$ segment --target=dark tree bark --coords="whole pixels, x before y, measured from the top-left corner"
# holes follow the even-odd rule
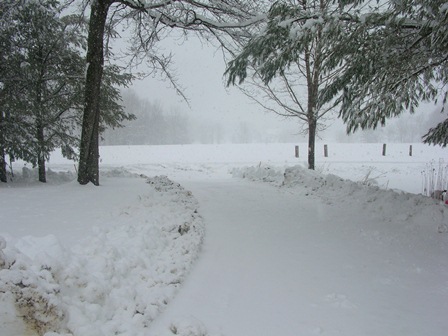
[[[7,181],[6,167],[5,152],[3,148],[0,148],[0,182],[6,183]]]
[[[309,120],[308,124],[309,128],[308,133],[308,169],[314,170],[315,168],[315,143],[316,133],[317,123],[314,116]]]
[[[100,113],[99,104],[100,90],[103,71],[104,60],[103,51],[104,47],[103,38],[109,8],[112,2],[111,0],[97,0],[92,2],[89,26],[87,57],[87,69],[85,91],[85,102],[82,129],[78,175],[78,182],[83,185],[91,182],[95,185],[99,186],[99,121]]]
[[[318,79],[319,71],[316,64],[312,65],[312,54],[309,47],[305,53],[305,63],[307,86],[307,111],[308,133],[308,169],[315,170],[315,142],[317,126],[317,118],[316,111],[317,107],[318,87],[319,84]]]
[[[4,142],[4,129],[3,131],[4,125],[3,127],[4,120],[4,116],[2,111],[0,111],[0,181],[5,183],[7,182],[6,167],[5,153]]]
[[[44,113],[44,108],[42,103],[43,89],[45,85],[43,78],[45,77],[45,66],[44,64],[40,71],[40,75],[38,83],[36,86],[36,92],[35,105],[34,107],[37,113],[36,122],[35,120],[36,131],[35,135],[37,142],[37,146],[36,151],[38,171],[38,176],[39,182],[46,183],[45,160],[45,142],[43,121],[42,121]],[[37,55],[39,60],[44,60],[44,54],[42,48],[39,48]]]
[[[37,132],[36,137],[37,135],[38,149],[37,157],[38,159],[38,169],[39,181],[45,183],[46,181],[46,168],[44,152],[45,139],[44,138],[44,130],[43,126],[38,123],[37,128]]]

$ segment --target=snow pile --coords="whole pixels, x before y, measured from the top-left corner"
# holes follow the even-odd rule
[[[10,292],[14,295],[17,309],[32,329],[42,334],[47,330],[47,326],[60,329],[61,322],[65,317],[65,313],[61,308],[61,298],[57,295],[60,291],[60,287],[54,279],[55,274],[52,269],[52,261],[48,260],[42,255],[37,256],[34,260],[29,257],[15,248],[8,249],[6,241],[0,236],[0,246],[4,251],[0,256],[4,260],[0,263],[2,266],[0,273],[0,292]],[[26,241],[32,238],[27,236]]]
[[[231,171],[232,176],[242,178],[248,179],[252,181],[259,181],[268,182],[276,184],[282,183],[283,179],[284,170],[260,162],[258,166],[254,167],[241,167],[233,168]]]
[[[428,197],[408,193],[395,190],[384,190],[375,185],[375,181],[365,178],[358,182],[343,179],[333,174],[326,175],[300,166],[288,167],[282,172],[277,169],[264,166],[240,168],[232,172],[233,177],[242,177],[254,181],[270,182],[282,187],[291,188],[304,196],[315,197],[328,204],[337,206],[343,203],[351,203],[355,200],[354,206],[378,219],[378,222],[395,223],[405,222],[408,230],[415,230],[417,226],[436,228],[441,233],[448,232],[446,207],[440,202]]]
[[[25,237],[17,241],[10,238],[0,238],[0,293],[13,292],[19,313],[28,319],[29,325],[40,334],[55,335],[144,335],[147,327],[173,296],[198,254],[204,235],[204,222],[197,212],[198,203],[191,193],[164,176],[147,179],[152,191],[140,197],[138,202],[120,213],[119,224],[95,228],[95,235],[88,237],[71,250],[64,248],[53,235],[41,238]]]

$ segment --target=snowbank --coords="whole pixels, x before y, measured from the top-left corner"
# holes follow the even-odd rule
[[[248,179],[252,181],[260,181],[272,183],[279,185],[283,182],[284,169],[261,163],[258,166],[252,167],[232,168],[231,172],[232,176],[242,178]]]
[[[408,229],[412,226],[435,228],[441,233],[448,232],[448,217],[446,213],[448,209],[441,202],[422,195],[417,195],[396,190],[384,189],[377,187],[375,181],[367,177],[358,182],[344,179],[332,174],[324,174],[311,170],[299,165],[282,169],[261,164],[255,167],[234,168],[231,173],[235,177],[244,178],[253,181],[259,181],[268,182],[284,188],[290,188],[305,196],[315,197],[322,201],[336,206],[340,204],[349,202],[370,216],[377,216],[380,222],[399,223],[405,222]]]
[[[40,334],[53,335],[145,335],[144,330],[172,298],[197,256],[204,236],[204,223],[197,211],[198,203],[191,193],[164,176],[148,179],[150,192],[140,197],[138,202],[123,213],[123,220],[111,226],[96,227],[94,235],[88,237],[72,249],[64,248],[54,235],[38,238],[29,236],[16,240],[11,237],[0,237],[0,293],[12,293],[20,315],[27,319],[28,324]]]

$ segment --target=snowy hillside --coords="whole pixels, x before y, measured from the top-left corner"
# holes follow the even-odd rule
[[[304,158],[294,158],[294,145],[253,145],[126,147],[102,147],[102,186],[80,186],[72,180],[74,165],[54,155],[49,166],[54,171],[47,185],[40,185],[18,174],[13,182],[0,186],[0,308],[0,335],[192,335],[252,336],[256,335],[445,335],[448,328],[448,258],[448,208],[439,201],[389,188],[421,192],[429,169],[446,156],[446,150],[414,144],[414,155],[410,158],[405,145],[396,145],[385,158],[381,154],[381,145],[330,145],[330,157],[318,159],[318,172],[304,170]]]

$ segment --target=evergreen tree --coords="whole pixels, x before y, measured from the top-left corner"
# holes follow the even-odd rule
[[[334,58],[336,62],[344,62],[348,64],[344,73],[327,91],[322,97],[323,99],[336,98],[336,103],[341,103],[341,116],[348,126],[348,131],[353,131],[359,128],[375,128],[379,124],[385,124],[386,119],[399,115],[408,109],[412,114],[422,101],[436,101],[441,98],[446,104],[447,94],[448,72],[448,0],[404,0],[384,2],[375,7],[367,8],[368,1],[341,1],[339,26],[344,26],[350,31],[343,39],[334,42],[335,53]],[[429,130],[423,138],[424,142],[446,146],[448,139],[448,119]]]
[[[7,142],[11,137],[15,133],[11,131],[11,127],[6,127],[9,117],[6,106],[6,97],[11,86],[12,85],[7,85],[7,79],[11,77],[9,64],[11,63],[11,59],[10,55],[14,48],[11,37],[14,32],[14,28],[11,23],[14,16],[20,8],[14,0],[7,0],[0,2],[0,182],[7,182],[6,169]]]
[[[26,132],[22,145],[12,149],[12,153],[17,157],[38,166],[40,182],[46,182],[45,163],[49,159],[49,154],[57,145],[65,147],[74,145],[76,138],[74,134],[76,122],[76,111],[82,103],[79,96],[82,86],[81,76],[84,66],[83,59],[80,55],[78,50],[82,45],[82,36],[76,26],[70,24],[69,18],[64,19],[59,17],[58,2],[54,1],[38,2],[32,2],[26,1],[17,18],[16,26],[17,30],[16,43],[19,47],[20,68],[16,66],[17,76],[23,84],[23,89],[19,97],[10,97],[11,100],[20,99],[17,108],[11,109],[11,114],[17,115],[22,118],[21,124]]]
[[[76,153],[74,149],[79,143],[79,134],[81,114],[83,106],[85,59],[79,54],[85,46],[85,36],[78,18],[72,16],[62,17],[58,1],[22,1],[18,4],[19,8],[9,20],[11,35],[8,37],[12,45],[6,57],[8,71],[3,81],[4,85],[2,93],[3,127],[5,131],[2,135],[5,152],[13,158],[19,158],[38,166],[40,182],[46,182],[45,164],[51,152],[57,147],[61,147],[64,155],[72,159]],[[120,95],[114,85],[127,85],[131,78],[129,75],[122,75],[116,67],[109,67],[103,82],[103,94],[101,98],[102,113],[100,121],[101,125],[118,126],[122,120],[131,117],[125,114],[118,102]]]

